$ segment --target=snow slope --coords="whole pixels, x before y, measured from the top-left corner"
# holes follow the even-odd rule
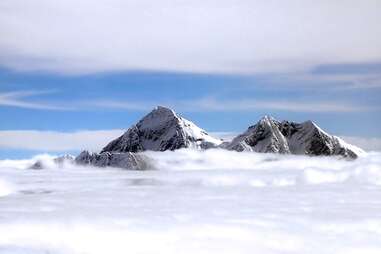
[[[264,153],[272,152],[275,153],[290,153],[286,138],[284,137],[279,129],[278,122],[274,119],[268,116],[264,116],[256,125],[249,127],[247,131],[233,139],[230,143],[226,145],[226,148],[230,150],[243,151],[252,151]]]
[[[271,153],[294,154],[319,155],[338,155],[350,158],[355,158],[365,153],[361,149],[346,143],[338,137],[329,134],[325,132],[312,121],[308,121],[300,123],[285,121],[280,122],[271,117],[266,116],[253,126],[249,127],[247,131],[233,139],[230,143],[224,144],[223,147],[230,150],[243,151],[252,151],[264,153],[273,152]]]
[[[193,148],[197,149],[215,147],[222,143],[222,141],[212,137],[204,130],[198,127],[193,123],[179,116],[172,110],[165,107],[159,106],[148,114],[135,125],[130,128],[120,137],[110,142],[107,146],[103,148],[102,152],[138,152],[147,150],[158,151],[173,150],[181,148]]]

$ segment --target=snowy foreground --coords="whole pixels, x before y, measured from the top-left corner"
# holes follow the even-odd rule
[[[353,254],[381,253],[381,153],[371,153],[353,161],[334,158],[314,158],[301,156],[242,153],[214,150],[200,152],[180,150],[175,152],[144,153],[153,159],[156,169],[146,171],[132,171],[107,168],[90,168],[67,165],[61,168],[52,167],[41,170],[25,170],[34,160],[16,161],[0,161],[0,253],[86,254],[141,253],[261,253],[316,253]],[[48,163],[51,158],[42,156]]]

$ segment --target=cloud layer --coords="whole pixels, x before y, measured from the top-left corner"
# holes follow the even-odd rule
[[[205,254],[257,253],[266,254],[282,253],[305,254],[335,253],[340,254],[379,254],[381,249],[380,191],[381,183],[381,153],[371,153],[354,161],[350,161],[329,157],[317,157],[229,152],[211,149],[207,151],[184,150],[146,153],[157,169],[143,171],[87,167],[66,164],[61,168],[53,167],[40,170],[22,170],[38,160],[48,165],[49,156],[38,156],[31,160],[0,161],[0,213],[0,249],[2,253],[11,254],[27,253],[32,254],[50,253],[59,254],[124,254],[128,253]]]
[[[0,39],[0,65],[19,70],[45,70],[66,73],[80,73],[122,70],[147,70],[201,72],[220,72],[243,73],[297,71],[304,70],[322,64],[350,62],[355,63],[380,61],[381,57],[381,39],[379,26],[381,19],[379,12],[381,5],[379,0],[315,1],[273,1],[253,0],[231,1],[227,0],[161,1],[145,0],[141,1],[109,0],[90,1],[60,0],[55,1],[37,0],[33,1],[13,0],[3,0],[0,4],[0,30],[2,35]]]
[[[49,91],[12,91],[14,92],[0,93],[0,106],[23,108],[38,110],[78,111],[85,111],[97,109],[109,109],[113,110],[117,109],[135,111],[148,111],[158,105],[165,105],[184,112],[228,112],[245,111],[252,112],[262,110],[273,110],[291,112],[330,112],[337,113],[362,112],[379,111],[381,108],[377,106],[360,105],[356,102],[334,101],[321,101],[299,100],[292,101],[288,100],[254,99],[256,98],[246,99],[245,98],[237,99],[223,100],[210,97],[182,100],[165,101],[161,100],[153,101],[142,100],[138,101],[97,99],[84,101],[85,100],[71,101],[70,106],[63,102],[45,103],[47,102],[30,102],[29,98],[38,95],[52,93]]]

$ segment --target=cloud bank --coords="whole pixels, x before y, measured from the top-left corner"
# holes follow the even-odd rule
[[[85,1],[65,0],[50,1],[42,0],[29,1],[17,0],[2,0],[0,4],[0,48],[0,65],[17,70],[40,70],[67,73],[84,73],[104,71],[133,70],[148,70],[194,72],[206,73],[213,72],[235,73],[284,72],[305,70],[321,64],[376,62],[381,60],[381,39],[379,26],[381,19],[379,12],[381,5],[379,0],[313,1],[275,1],[253,0],[232,1],[228,0],[164,1],[147,0],[137,1],[113,0]]]
[[[81,150],[85,149],[93,151],[98,151],[111,140],[119,136],[123,133],[123,130],[115,129],[113,130],[80,131],[72,132],[40,131],[32,130],[14,130],[0,131],[0,148],[7,149],[21,149],[37,151],[63,152],[66,151]]]
[[[212,149],[205,151],[184,150],[147,153],[155,162],[156,170],[137,171],[106,168],[81,167],[76,165],[38,170],[22,170],[22,166],[27,165],[26,161],[0,161],[0,191],[1,205],[0,236],[0,252],[10,254],[30,253],[79,254],[102,254],[149,253],[186,254],[226,254],[237,253],[248,254],[257,253],[266,254],[283,253],[306,254],[336,253],[343,254],[351,253],[371,254],[380,252],[381,223],[379,210],[381,179],[381,153],[372,153],[353,161],[342,160],[335,158],[229,152]]]

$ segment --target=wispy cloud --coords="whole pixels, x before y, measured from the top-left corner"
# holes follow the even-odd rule
[[[30,97],[52,93],[54,91],[11,91],[13,92],[0,93],[0,106],[14,107],[31,109],[42,110],[70,110],[71,108],[51,104],[26,101]]]
[[[138,2],[131,0],[74,0],[56,1],[36,0],[32,1],[16,0],[2,0],[0,11],[0,30],[4,36],[0,36],[0,64],[18,70],[41,70],[65,73],[83,73],[105,71],[139,70],[175,71],[210,73],[243,73],[284,72],[306,70],[322,64],[337,62],[362,62],[379,61],[381,57],[381,39],[379,25],[381,21],[379,1],[369,0],[350,0],[337,2],[329,0],[311,1],[301,1],[287,0],[277,2],[257,0],[232,1],[228,0],[213,1],[205,0],[183,1],[161,0],[142,0]]]
[[[137,102],[126,100],[124,101],[101,99],[100,100],[86,101],[78,102],[78,104],[81,104],[81,108],[92,108],[113,109],[125,110],[134,111],[145,111],[149,110],[158,105],[162,103],[149,102],[147,101],[137,101]]]
[[[199,98],[179,100],[162,101],[142,100],[137,101],[129,100],[96,99],[92,100],[82,100],[72,101],[69,106],[61,106],[64,104],[59,102],[52,103],[32,102],[26,101],[29,97],[51,93],[53,91],[13,91],[15,92],[0,93],[0,106],[16,107],[40,110],[56,110],[61,111],[65,110],[82,111],[89,111],[102,109],[107,110],[147,111],[158,105],[162,105],[171,107],[178,111],[191,112],[222,112],[257,111],[270,110],[294,112],[338,112],[345,113],[356,112],[379,111],[381,110],[380,106],[359,105],[353,102],[327,101],[293,100],[273,99],[249,99],[245,98],[239,99],[219,99],[212,97]]]
[[[86,130],[73,132],[40,131],[34,130],[12,130],[0,131],[0,148],[7,149],[21,149],[39,151],[51,151],[55,152],[74,151],[78,151],[84,149],[95,151],[99,151],[104,146],[111,140],[117,137],[123,133],[123,130],[117,129],[110,130],[102,130],[90,131]]]
[[[325,89],[334,90],[343,90],[366,89],[370,89],[381,88],[381,73],[366,73],[362,74],[356,73],[334,73],[328,74],[322,73],[318,74],[314,73],[286,73],[288,74],[271,75],[267,76],[266,80],[271,82],[276,87],[283,86],[284,89],[287,85],[289,88],[293,88],[298,87],[298,89],[304,88],[308,88],[325,87]]]
[[[191,99],[180,101],[175,101],[137,102],[135,103],[131,101],[127,102],[120,101],[104,100],[100,101],[88,102],[88,107],[98,107],[112,109],[120,109],[146,111],[151,109],[157,105],[164,105],[173,108],[178,111],[191,112],[222,112],[257,111],[270,110],[296,112],[339,112],[344,113],[357,112],[376,111],[381,110],[380,108],[375,106],[359,105],[350,102],[330,101],[303,101],[299,100],[295,101],[278,100],[248,99],[218,99],[211,97],[206,97],[208,98]]]
[[[178,106],[186,111],[247,111],[270,110],[298,112],[343,112],[341,113],[350,112],[359,112],[380,110],[380,107],[362,106],[347,102],[327,101],[303,101],[299,100],[295,101],[287,100],[272,100],[250,99],[220,100],[212,98],[206,98],[182,103]]]

